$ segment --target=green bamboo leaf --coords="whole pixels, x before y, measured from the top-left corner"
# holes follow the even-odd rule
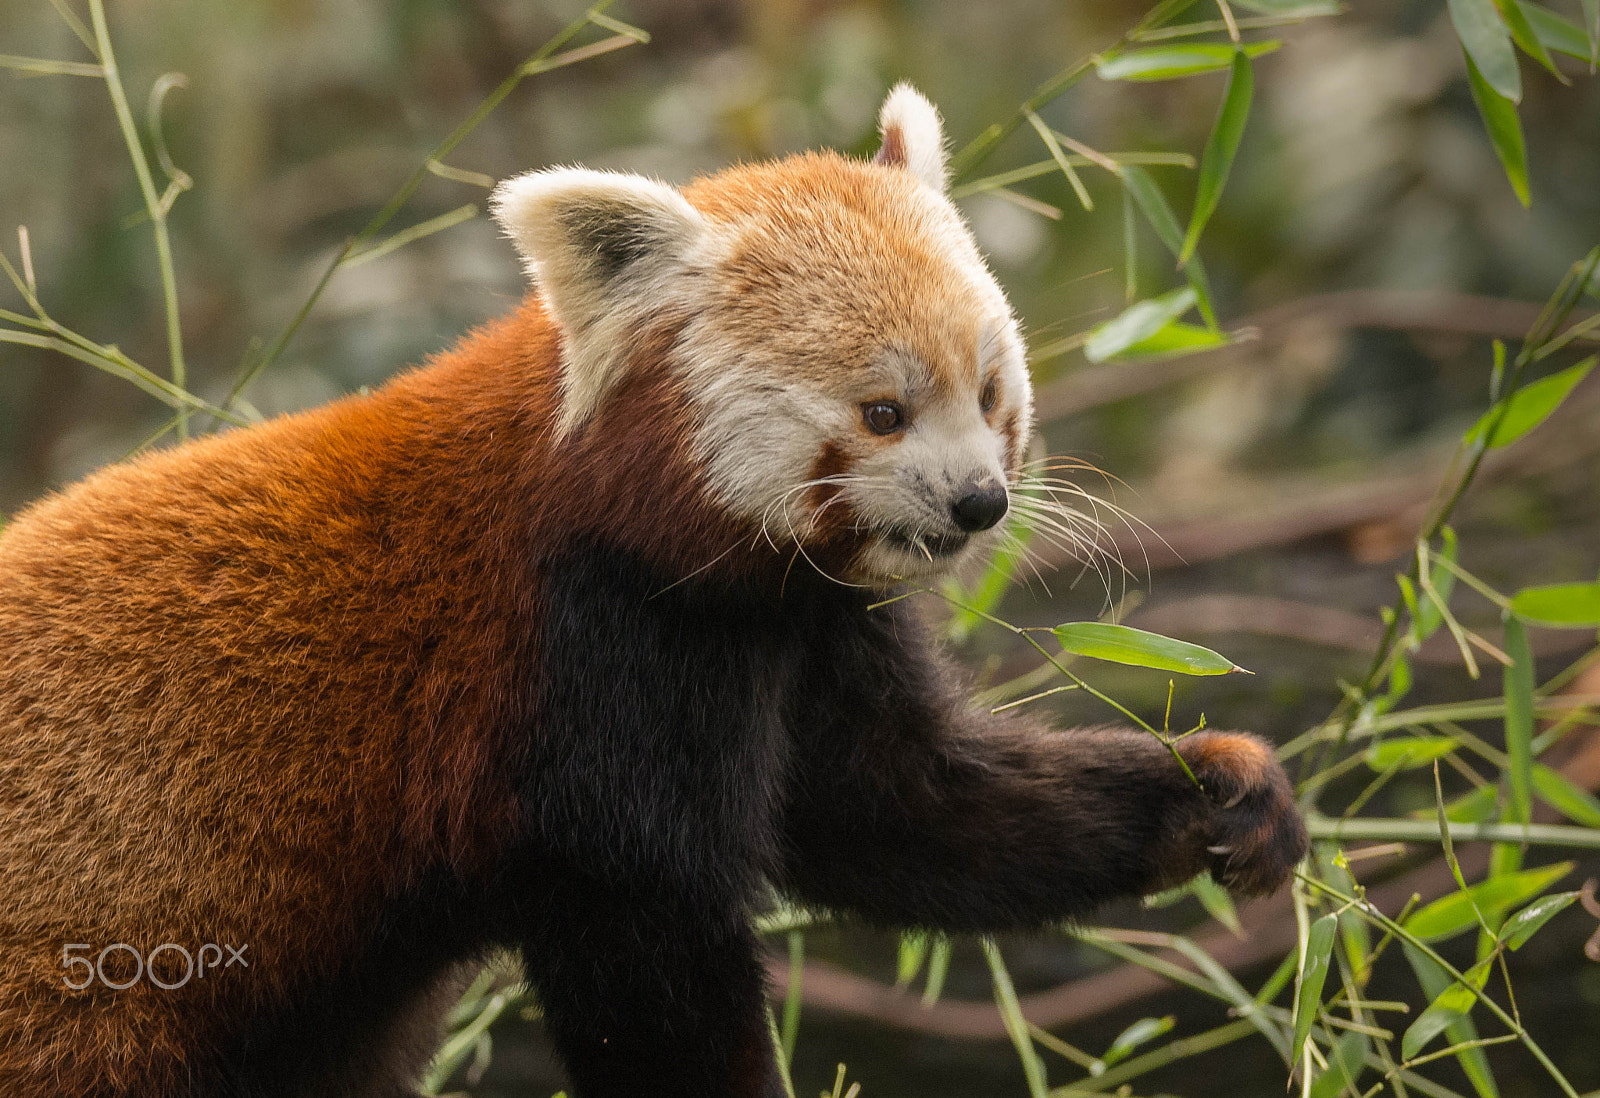
[[[1170,205],[1150,174],[1144,168],[1134,165],[1123,165],[1121,176],[1124,186],[1162,242],[1176,256],[1181,250],[1183,232]]]
[[[896,987],[904,987],[913,981],[921,969],[929,947],[928,935],[922,931],[909,931],[901,934],[897,960]]]
[[[1135,303],[1114,318],[1094,327],[1090,332],[1085,347],[1085,356],[1092,362],[1101,362],[1154,335],[1162,328],[1196,305],[1197,297],[1192,287],[1186,287],[1160,296]]]
[[[1068,180],[1086,213],[1094,209],[1092,200],[1081,178],[1052,131],[1036,113],[1025,108],[1027,119],[1038,134],[1061,172]]]
[[[1355,1031],[1349,1031],[1342,1035],[1327,1055],[1329,1069],[1316,1078],[1310,1090],[1310,1098],[1336,1098],[1340,1095],[1353,1092],[1354,1083],[1361,1077],[1370,1043],[1368,1035]]]
[[[1203,872],[1193,879],[1194,894],[1208,913],[1236,936],[1244,937],[1235,905],[1230,894],[1207,873]]]
[[[1431,599],[1423,599],[1419,608],[1421,616],[1418,623],[1421,639],[1428,639],[1444,621],[1442,609]],[[1430,571],[1432,585],[1440,603],[1448,606],[1456,581],[1456,573],[1447,567],[1441,567]],[[1452,528],[1446,525],[1442,531],[1442,549],[1436,554],[1453,565],[1458,562],[1458,540]]]
[[[1443,736],[1411,736],[1386,740],[1371,746],[1365,752],[1365,762],[1374,772],[1385,773],[1392,767],[1403,770],[1424,766],[1456,749],[1457,742],[1454,738]]]
[[[1514,104],[1521,99],[1521,83],[1510,30],[1493,0],[1447,0],[1451,19],[1470,62],[1474,64],[1482,79],[1502,97]]]
[[[1511,600],[1511,610],[1518,618],[1549,626],[1590,628],[1600,626],[1600,583],[1571,583],[1529,587],[1517,592]]]
[[[1407,942],[1402,941],[1403,952],[1418,978],[1419,983],[1431,1001],[1437,1000],[1454,982],[1445,969],[1430,957]],[[1488,1064],[1484,1048],[1478,1046],[1464,1049],[1455,1055],[1480,1098],[1499,1098],[1498,1088]],[[1451,1044],[1461,1044],[1478,1040],[1478,1033],[1470,1015],[1447,1025],[1446,1032]]]
[[[1524,207],[1531,205],[1525,144],[1515,101],[1504,96],[1487,82],[1470,56],[1466,57],[1470,89],[1489,136],[1514,191]]]
[[[939,935],[934,938],[927,963],[927,973],[922,1001],[925,1006],[931,1006],[938,1002],[948,971],[952,950],[952,942],[947,936]]]
[[[1150,358],[1166,356],[1175,356],[1225,345],[1231,342],[1227,335],[1203,326],[1174,321],[1167,324],[1149,336],[1126,348],[1113,357],[1119,359]]]
[[[1499,448],[1516,441],[1537,427],[1560,406],[1572,389],[1590,373],[1600,356],[1591,356],[1573,366],[1524,386],[1510,397],[1508,408],[1487,442],[1490,448]],[[1497,414],[1498,408],[1490,408],[1464,436],[1468,445],[1476,445],[1489,431]]]
[[[1033,1044],[1029,1029],[1018,1002],[1013,982],[1005,965],[1000,951],[992,939],[984,938],[981,944],[990,967],[994,996],[1005,1026],[1020,1059],[1032,1098],[1049,1098],[1045,1066]]]
[[[1125,664],[1194,675],[1216,675],[1245,670],[1224,657],[1207,648],[1130,627],[1096,622],[1081,622],[1061,625],[1052,630],[1064,650],[1074,654]]]
[[[98,64],[9,55],[0,55],[0,68],[32,73],[38,75],[74,75],[100,78],[104,76],[105,69]]]
[[[1446,820],[1456,823],[1479,823],[1488,820],[1494,813],[1498,800],[1498,788],[1493,785],[1486,785],[1474,789],[1446,803],[1444,809]],[[1436,815],[1435,807],[1413,811],[1409,814],[1413,819],[1433,819]]]
[[[1242,48],[1233,55],[1228,82],[1218,114],[1202,155],[1195,203],[1179,260],[1180,265],[1186,263],[1193,254],[1205,225],[1215,210],[1238,149],[1248,117],[1253,95],[1253,70],[1247,53]]]
[[[1397,574],[1395,578],[1410,620],[1407,637],[1408,643],[1414,646],[1421,643],[1420,626],[1423,618],[1415,587],[1409,577],[1403,574]]]
[[[1281,41],[1270,40],[1245,45],[1237,48],[1230,44],[1196,43],[1128,50],[1096,62],[1097,73],[1104,80],[1160,81],[1227,69],[1233,64],[1235,52],[1242,52],[1251,58],[1274,51],[1282,45]]]
[[[1390,710],[1408,694],[1413,684],[1413,673],[1409,657],[1402,651],[1397,650],[1389,673],[1389,686],[1376,711],[1382,713]]]
[[[1519,911],[1505,922],[1501,931],[1502,940],[1513,950],[1519,949],[1550,919],[1575,901],[1581,894],[1578,890],[1545,896]]]
[[[1517,7],[1540,41],[1547,49],[1564,54],[1585,62],[1591,62],[1591,40],[1585,29],[1554,12],[1537,4],[1517,0]],[[1582,0],[1586,11],[1593,5],[1596,11],[1600,11],[1600,0]]]
[[[1160,1018],[1148,1017],[1136,1021],[1115,1038],[1100,1060],[1107,1067],[1123,1060],[1142,1044],[1170,1032],[1176,1025],[1176,1016],[1169,1015]]]
[[[1600,0],[1581,0],[1585,21],[1585,31],[1589,45],[1589,59],[1592,73],[1600,62]]]
[[[1124,186],[1161,241],[1175,258],[1182,252],[1183,231],[1163,193],[1146,170],[1139,166],[1123,164],[1120,176]],[[1208,328],[1216,332],[1218,326],[1212,303],[1209,280],[1201,260],[1197,255],[1182,268],[1191,288],[1195,291],[1198,307]]]
[[[1506,705],[1504,722],[1506,746],[1509,761],[1510,794],[1506,822],[1527,823],[1531,818],[1531,779],[1532,759],[1531,746],[1534,718],[1534,665],[1525,630],[1518,619],[1509,616],[1505,624],[1504,651],[1514,662],[1503,669],[1503,689]]]
[[[1464,985],[1456,983],[1437,996],[1407,1029],[1402,1039],[1402,1057],[1407,1060],[1414,1058],[1432,1039],[1452,1025],[1456,1025],[1466,1018],[1477,998],[1473,991]]]
[[[1300,1063],[1305,1042],[1318,1011],[1322,990],[1327,974],[1338,922],[1336,915],[1328,914],[1317,919],[1310,927],[1297,983],[1290,1064]]]
[[[1532,785],[1539,798],[1574,822],[1590,827],[1600,828],[1600,800],[1567,780],[1561,773],[1548,766],[1535,763],[1531,775]]]
[[[1339,5],[1328,0],[1235,0],[1236,5],[1263,15],[1286,17],[1309,17],[1339,14],[1342,9]]]
[[[1522,10],[1514,0],[1496,0],[1496,5],[1511,32],[1514,43],[1537,62],[1564,83],[1568,83],[1567,78],[1560,72]]]
[[[1489,920],[1512,907],[1525,903],[1572,870],[1574,862],[1562,862],[1549,866],[1519,871],[1484,880],[1464,891],[1456,891],[1419,909],[1405,920],[1404,927],[1417,937],[1426,940],[1443,940],[1479,925],[1474,907]]]
[[[1142,897],[1140,901],[1141,906],[1148,909],[1159,909],[1175,905],[1193,893],[1195,882],[1199,880],[1201,876],[1196,876],[1188,881],[1163,891]]]

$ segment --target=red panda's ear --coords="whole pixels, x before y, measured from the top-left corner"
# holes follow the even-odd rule
[[[946,185],[946,155],[941,120],[935,107],[910,84],[902,82],[891,90],[879,113],[879,127],[882,143],[874,162],[904,169],[937,192],[944,193]]]
[[[681,301],[697,281],[688,276],[703,260],[709,236],[704,219],[677,190],[667,184],[634,175],[574,168],[533,172],[502,182],[493,195],[494,214],[521,254],[526,267],[548,309],[565,333],[562,412],[559,427],[564,432],[588,417],[619,378],[630,333],[653,312]]]

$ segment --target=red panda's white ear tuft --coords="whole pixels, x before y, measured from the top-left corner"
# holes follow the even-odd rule
[[[708,234],[704,219],[673,186],[641,176],[576,168],[532,172],[501,182],[492,199],[495,217],[521,253],[527,270],[551,314],[564,331],[563,407],[558,427],[563,433],[588,417],[621,374],[630,331],[654,311],[680,300],[694,280],[685,277],[702,255]]]
[[[937,192],[944,193],[946,182],[946,155],[941,121],[937,109],[909,83],[902,82],[891,90],[879,113],[879,128],[882,144],[874,162],[905,169]]]

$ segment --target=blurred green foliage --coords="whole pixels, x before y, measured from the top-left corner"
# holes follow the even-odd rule
[[[578,9],[524,3],[130,0],[109,10],[130,103],[121,124],[87,57],[105,28],[72,26],[70,0],[0,0],[0,226],[23,225],[11,271],[28,308],[48,309],[75,361],[41,346],[0,345],[0,513],[150,440],[186,398],[154,373],[247,418],[322,402],[421,359],[523,292],[511,251],[479,213],[487,182],[537,165],[577,161],[683,180],[726,163],[824,145],[869,152],[875,109],[892,81],[909,77],[945,109],[963,208],[1027,323],[1053,451],[1097,450],[1175,522],[1189,509],[1215,529],[1332,479],[1372,489],[1399,464],[1453,456],[1422,519],[1331,522],[1359,565],[1401,557],[1399,586],[1353,599],[1333,566],[1302,583],[1273,583],[1263,557],[1253,586],[1382,609],[1384,628],[1367,667],[1344,670],[1329,715],[1291,674],[1258,691],[1301,712],[1266,722],[1290,740],[1319,847],[1294,895],[1299,942],[1253,995],[1188,937],[1140,930],[1089,930],[1069,956],[1096,948],[1230,1005],[1238,1019],[1199,1030],[1171,1015],[1133,1019],[1094,1056],[1029,1022],[1002,947],[983,941],[982,964],[1016,1054],[1016,1088],[1044,1098],[1059,1055],[1089,1074],[1073,1086],[1098,1091],[1258,1033],[1272,1069],[1297,1071],[1303,1094],[1456,1092],[1415,1075],[1445,1033],[1461,1084],[1485,1098],[1520,1084],[1494,1060],[1519,1043],[1565,1093],[1600,1067],[1569,1050],[1548,1057],[1517,1009],[1506,956],[1588,892],[1547,893],[1575,863],[1524,869],[1521,837],[1592,851],[1600,801],[1539,759],[1589,718],[1555,695],[1583,666],[1541,681],[1524,622],[1593,631],[1600,599],[1592,550],[1595,404],[1561,323],[1592,286],[1596,263],[1568,268],[1600,231],[1600,85],[1586,76],[1599,48],[1594,0],[1544,7],[1511,0],[1330,4],[1164,0],[1144,22],[1118,4],[823,3],[638,0],[614,12],[653,35],[649,49],[601,52],[517,87],[429,172],[424,159]],[[958,603],[951,630],[991,681],[1004,659],[983,621],[1031,644],[1050,664],[989,690],[1016,705],[1076,690],[1146,722],[1066,668],[1034,638],[1052,630],[993,617],[1028,566],[1020,543],[987,574],[944,593]],[[1366,906],[1339,842],[1394,839],[1440,843],[1458,889],[1395,918]],[[1545,467],[1577,483],[1529,482],[1500,506],[1502,537],[1467,568],[1451,520],[1480,467],[1560,411]],[[504,975],[485,975],[458,1007],[433,1087],[494,1065],[492,1036],[534,1009]],[[1065,652],[1168,670],[1226,673],[1233,660],[1141,630],[1089,622],[1054,631]],[[1434,634],[1448,638],[1471,680],[1503,664],[1497,694],[1432,705],[1422,656]],[[1397,939],[1423,997],[1403,1026],[1366,999],[1379,955]],[[902,940],[894,977],[938,1000],[955,954],[947,940]],[[1524,331],[1530,310],[1492,312],[1557,284],[1560,312],[1540,315],[1514,357],[1472,341]],[[1136,609],[1108,569],[1092,602],[1065,591],[1027,614]],[[1443,821],[1495,846],[1484,879],[1468,883]],[[1237,932],[1240,919],[1224,892],[1202,879],[1150,906],[1194,896],[1207,914]],[[1518,552],[1533,530],[1555,531],[1559,553],[1529,569]],[[780,911],[795,973],[805,958],[807,916]],[[774,1034],[805,1056],[796,992]],[[1221,367],[1127,378],[1200,351]],[[130,174],[122,142],[137,124],[140,150],[149,178]],[[1053,488],[1041,479],[1020,512],[1037,521]],[[615,47],[638,39],[629,26],[596,19]],[[1114,690],[1151,712],[1149,681]],[[1530,825],[1537,800],[1572,822]],[[1475,954],[1434,951],[1476,930]],[[177,290],[162,280],[169,229]],[[1488,993],[1498,964],[1510,1012]],[[1053,668],[1073,684],[1033,693]],[[1437,762],[1454,769],[1448,802]]]

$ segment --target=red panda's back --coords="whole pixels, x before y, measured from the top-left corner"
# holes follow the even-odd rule
[[[5,1033],[49,1033],[33,1046],[34,1068],[57,1072],[101,1059],[84,1051],[111,1043],[162,1047],[184,1009],[227,998],[235,1010],[268,1004],[302,975],[330,964],[384,897],[434,863],[469,861],[511,811],[485,788],[488,730],[515,720],[507,682],[530,637],[531,578],[509,574],[519,547],[509,500],[526,491],[553,351],[547,321],[526,309],[433,364],[372,394],[111,467],[24,512],[0,537],[0,879],[0,1082],[21,1065],[7,1062]],[[219,971],[177,993],[149,984],[66,995],[63,945],[125,943],[142,954],[166,944],[250,943],[251,973]]]

